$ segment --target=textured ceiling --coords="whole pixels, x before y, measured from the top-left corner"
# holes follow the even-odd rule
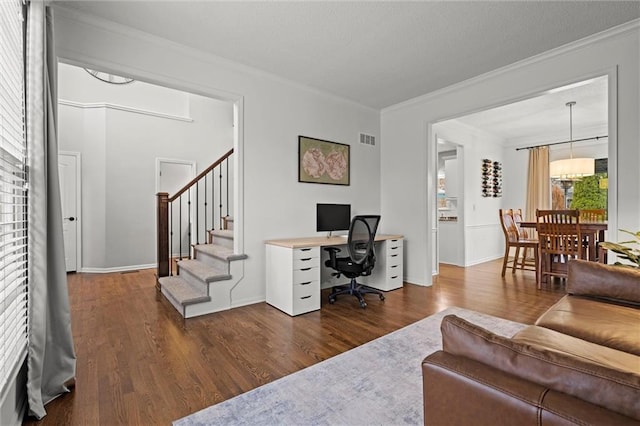
[[[640,17],[640,3],[617,1],[517,1],[511,2],[459,1],[401,2],[396,1],[356,2],[299,2],[127,1],[56,1],[60,5],[144,31],[246,65],[379,109],[446,87]]]

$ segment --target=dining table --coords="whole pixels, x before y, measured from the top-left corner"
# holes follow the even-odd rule
[[[580,221],[580,231],[587,246],[587,260],[593,261],[597,261],[597,246],[599,242],[603,242],[605,238],[605,232],[607,229],[607,221]],[[518,224],[522,228],[528,228],[535,229],[537,222],[533,221],[523,221]]]

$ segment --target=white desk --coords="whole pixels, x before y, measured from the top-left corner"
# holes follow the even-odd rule
[[[339,280],[332,276],[333,270],[324,266],[324,262],[329,258],[329,254],[320,248],[334,245],[342,249],[341,255],[348,257],[347,238],[335,236],[333,237],[317,237],[271,240],[265,242],[266,248],[266,302],[292,316],[320,309],[320,289],[347,284],[349,279],[342,276]],[[371,275],[357,278],[359,283],[385,291],[401,288],[403,284],[403,235],[376,235],[376,263]]]

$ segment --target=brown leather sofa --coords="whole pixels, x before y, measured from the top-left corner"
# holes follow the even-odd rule
[[[502,337],[453,315],[445,317],[442,323],[443,349],[428,356],[422,363],[423,381],[424,421],[426,425],[565,425],[570,424],[593,425],[640,425],[640,271],[583,261],[571,261],[569,265],[566,295],[539,318],[534,325],[526,327],[511,338]]]

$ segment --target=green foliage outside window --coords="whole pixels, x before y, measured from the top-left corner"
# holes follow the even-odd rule
[[[571,209],[607,209],[607,190],[600,187],[600,178],[606,178],[607,174],[599,174],[596,175],[585,177],[578,181],[574,182],[573,193],[573,198],[571,202]]]

